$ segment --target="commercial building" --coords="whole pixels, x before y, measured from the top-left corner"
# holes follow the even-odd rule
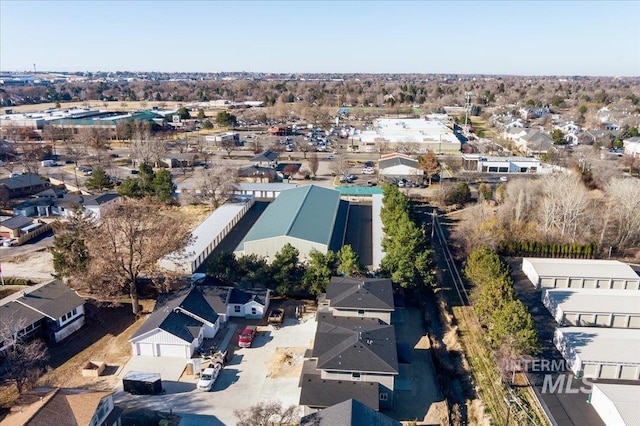
[[[625,290],[575,289],[545,289],[542,293],[542,302],[556,320],[559,326],[605,327],[640,329],[640,292],[630,292]],[[640,330],[637,335],[640,339]]]
[[[534,158],[524,157],[489,157],[478,154],[462,154],[463,166],[465,170],[474,171],[485,173],[529,173],[533,174],[542,172],[542,166],[540,160]]]
[[[638,334],[638,330],[594,327],[560,327],[555,330],[553,342],[565,359],[568,365],[577,377],[603,379],[640,380],[640,341]]]
[[[530,258],[524,258],[522,262],[522,270],[536,288],[586,288],[640,290],[640,276],[627,264],[617,261],[610,260],[576,259]]]
[[[207,258],[215,248],[254,204],[255,197],[247,195],[239,195],[219,207],[196,228],[192,231],[192,239],[189,245],[183,250],[169,254],[159,261],[159,265],[166,270],[181,272],[187,274],[193,274]]]
[[[236,249],[235,255],[246,255],[255,254],[271,261],[287,242],[297,249],[301,260],[307,259],[310,251],[315,249],[325,254],[328,250],[337,251],[341,248],[344,241],[347,219],[349,211],[349,203],[340,199],[340,192],[333,190],[313,185],[309,185],[283,191],[267,208],[249,231]]]
[[[461,143],[451,128],[439,120],[413,119],[379,119],[374,122],[373,129],[354,133],[352,142],[357,143],[359,151],[370,152],[379,152],[382,144],[396,150],[403,150],[407,152],[425,153],[430,150],[439,153],[450,153],[459,152],[461,148]]]
[[[392,154],[382,155],[378,164],[379,176],[388,178],[395,177],[406,178],[414,181],[421,180],[425,172],[419,166],[419,162],[410,156],[399,153],[390,153]]]
[[[290,183],[238,183],[234,192],[234,194],[245,195],[250,195],[262,199],[276,199],[283,191],[296,188],[298,184]]]

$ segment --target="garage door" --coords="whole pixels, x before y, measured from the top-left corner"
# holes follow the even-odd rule
[[[623,280],[613,280],[613,284],[612,288],[615,289],[625,289],[626,282]]]
[[[598,287],[601,288],[610,288],[610,281],[608,280],[598,280]]]
[[[639,329],[640,327],[640,317],[636,316],[634,316],[630,318],[628,329],[629,328]]]
[[[576,322],[577,322],[578,314],[574,314],[576,313],[572,314],[565,314],[564,319],[564,325],[577,325]]]
[[[595,325],[595,315],[586,314],[582,314],[580,317],[581,324],[579,325],[584,326],[591,326]]]
[[[610,315],[603,315],[599,314],[601,315],[596,315],[596,325],[600,326],[609,327],[610,325]]]
[[[638,283],[635,281],[627,281],[626,284],[626,289],[638,290]]]
[[[546,288],[554,288],[555,286],[554,281],[556,280],[553,278],[542,278],[541,281],[541,287]]]
[[[158,346],[159,352],[159,356],[166,357],[175,357],[186,358],[185,346],[179,345],[159,344]]]
[[[137,345],[138,351],[138,355],[145,356],[153,356],[153,345],[150,343],[138,343]]]
[[[583,284],[582,283],[583,280],[579,278],[572,278],[574,279],[570,279],[569,286],[571,288],[582,288]]]
[[[596,288],[596,280],[590,279],[585,279],[584,281],[583,288],[590,288],[588,289]]]
[[[619,328],[626,328],[628,323],[628,317],[625,315],[615,315],[614,313],[612,327]]]
[[[584,377],[591,378],[599,377],[598,376],[599,368],[599,364],[591,364],[589,365],[585,365],[584,368]]]
[[[627,380],[634,380],[638,379],[638,367],[634,366],[622,366],[621,368],[620,379]]]
[[[600,378],[607,379],[617,379],[618,377],[618,366],[616,365],[603,365],[601,369],[600,376]]]

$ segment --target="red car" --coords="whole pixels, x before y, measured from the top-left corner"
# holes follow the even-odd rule
[[[239,336],[238,345],[242,348],[246,348],[251,347],[253,339],[255,338],[257,331],[256,326],[246,326],[242,332]]]

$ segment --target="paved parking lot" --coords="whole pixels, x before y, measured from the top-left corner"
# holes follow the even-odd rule
[[[297,348],[292,353],[302,354],[310,345],[314,335],[316,323],[312,315],[308,314],[304,319],[299,322],[292,318],[285,319],[284,326],[277,330],[270,326],[261,327],[252,347],[236,349],[233,356],[222,371],[211,392],[202,392],[195,390],[196,379],[182,377],[181,382],[165,381],[163,376],[163,383],[166,393],[158,396],[133,396],[121,391],[121,384],[114,398],[117,405],[129,409],[144,408],[165,412],[172,411],[176,414],[184,413],[215,416],[208,424],[215,425],[233,425],[236,421],[235,410],[247,408],[264,400],[280,400],[284,406],[298,405],[300,393],[298,382],[303,359],[301,355],[293,358],[273,377],[267,377],[273,366],[279,348]],[[149,363],[150,372],[162,367],[162,362],[155,359],[156,364]],[[140,371],[144,371],[145,359],[134,365]]]

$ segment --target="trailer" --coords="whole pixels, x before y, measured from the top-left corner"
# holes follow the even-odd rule
[[[155,395],[163,392],[162,384],[160,374],[156,373],[138,372],[134,371],[127,373],[123,379],[123,383],[124,391],[136,395]]]

